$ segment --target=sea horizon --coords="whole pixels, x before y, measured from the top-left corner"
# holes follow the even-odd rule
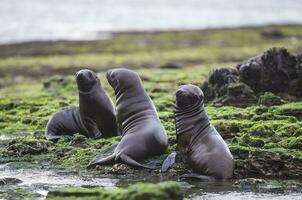
[[[113,2],[108,0],[68,0],[64,1],[54,0],[47,1],[33,0],[26,0],[21,2],[16,0],[2,0],[0,3],[0,23],[2,27],[0,30],[0,44],[7,44],[37,41],[78,40],[85,40],[106,39],[111,33],[128,32],[147,32],[193,30],[247,27],[291,24],[302,25],[302,3],[298,0],[289,0],[277,2],[274,0],[258,0],[251,2],[244,2],[237,0],[190,0],[184,1],[176,0],[172,1],[158,0],[117,0]]]

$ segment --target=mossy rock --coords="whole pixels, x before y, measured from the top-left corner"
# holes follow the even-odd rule
[[[258,105],[260,105],[271,106],[284,104],[285,102],[282,98],[270,92],[265,92],[264,94],[259,97],[258,101]]]
[[[3,153],[4,155],[9,156],[15,156],[17,157],[22,156],[27,154],[31,155],[35,155],[45,153],[47,153],[53,145],[53,143],[49,141],[42,139],[25,138],[21,139],[17,139],[10,141]]]
[[[275,131],[273,126],[269,126],[268,124],[257,123],[252,126],[252,127],[247,130],[247,133],[250,135],[261,137],[267,137],[275,135]]]
[[[283,137],[302,136],[302,124],[300,123],[290,123],[288,124],[287,124],[278,129],[277,132],[278,135]]]
[[[263,147],[265,143],[262,139],[258,138],[251,137],[249,134],[243,134],[238,140],[238,144],[244,146],[260,147]]]
[[[290,137],[280,142],[280,145],[288,149],[294,149],[301,150],[302,148],[302,136],[298,136],[300,137]]]
[[[183,200],[183,194],[179,184],[176,182],[163,182],[158,184],[144,183],[138,183],[128,187],[129,188],[113,189],[96,189],[98,188],[91,189],[74,187],[51,191],[47,194],[47,199],[55,200],[66,199],[88,199],[111,200],[140,200],[138,199],[145,200]]]

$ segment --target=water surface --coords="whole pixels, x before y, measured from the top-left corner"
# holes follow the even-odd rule
[[[214,27],[224,27],[295,23],[302,24],[302,0],[286,0],[282,1],[274,0],[255,0],[251,1],[233,0],[63,0],[0,0],[0,43],[7,43],[36,40],[79,39],[91,39],[106,36],[99,32],[132,31],[169,30],[196,29]]]

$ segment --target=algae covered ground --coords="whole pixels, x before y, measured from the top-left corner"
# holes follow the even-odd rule
[[[189,83],[200,86],[207,78],[210,70],[224,66],[233,67],[243,60],[261,53],[271,47],[285,47],[293,53],[301,53],[302,45],[302,26],[276,26],[272,27],[246,28],[235,29],[152,33],[122,33],[113,35],[111,39],[98,41],[30,43],[0,46],[0,161],[1,165],[12,163],[27,163],[53,170],[66,169],[88,173],[98,176],[103,175],[117,177],[140,177],[156,176],[174,180],[179,175],[191,169],[183,164],[176,164],[167,174],[161,174],[159,170],[151,170],[134,169],[122,164],[100,167],[86,171],[86,165],[99,151],[120,140],[120,136],[109,139],[88,139],[80,135],[76,135],[72,138],[62,139],[55,143],[44,139],[44,129],[49,118],[54,112],[69,107],[78,105],[78,98],[74,75],[78,69],[87,67],[97,71],[102,85],[115,102],[113,91],[107,82],[104,75],[105,69],[113,67],[124,66],[135,69],[140,74],[145,88],[153,100],[169,137],[169,148],[164,155],[152,158],[143,162],[154,160],[162,160],[176,148],[176,139],[173,112],[175,101],[175,91],[179,85]],[[212,123],[226,141],[235,159],[236,165],[234,179],[251,177],[255,178],[302,179],[302,101],[294,102],[281,101],[280,105],[272,105],[266,102],[274,101],[277,97],[269,92],[257,97],[259,102],[245,108],[230,106],[215,106],[210,103],[206,103],[206,110]]]

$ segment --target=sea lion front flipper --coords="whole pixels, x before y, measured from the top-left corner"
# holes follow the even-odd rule
[[[195,173],[187,173],[189,174],[184,174],[178,177],[181,179],[197,179],[203,181],[212,181],[216,180],[215,178],[210,176],[202,175]]]
[[[72,138],[72,136],[67,134],[58,135],[50,133],[49,132],[46,136],[46,139],[54,142],[57,142],[58,140],[63,138],[70,139]]]
[[[87,130],[88,137],[95,138],[95,139],[99,138],[103,138],[101,137],[103,136],[98,127],[95,121],[92,119],[88,117],[85,117],[83,120],[84,125]]]
[[[167,157],[163,162],[161,169],[161,172],[167,172],[169,168],[171,168],[175,162],[175,157],[176,159],[177,152],[172,152],[171,154],[167,156]]]
[[[151,169],[156,169],[156,167],[149,165],[147,165],[141,164],[136,161],[129,156],[124,154],[120,155],[120,157],[121,161],[125,163],[126,164],[130,164],[128,165],[138,167],[142,168]]]
[[[94,159],[91,161],[90,162],[86,168],[90,168],[95,165],[99,165],[106,164],[113,162],[114,162],[116,156],[117,155],[113,154],[109,156],[104,158],[98,159]]]

